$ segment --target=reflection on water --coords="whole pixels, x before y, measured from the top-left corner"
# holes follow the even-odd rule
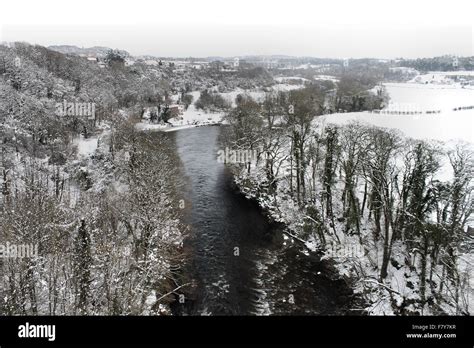
[[[182,314],[206,314],[218,315],[239,314],[337,314],[345,301],[345,296],[341,296],[341,287],[327,277],[328,269],[315,257],[306,256],[298,250],[298,246],[290,247],[283,247],[281,235],[281,226],[269,223],[256,204],[247,200],[232,189],[232,177],[223,164],[217,161],[219,127],[200,127],[165,134],[174,138],[183,165],[188,184],[182,191],[191,207],[186,218],[192,230],[186,244],[191,251],[189,271],[198,284],[195,302],[191,309],[182,307]]]

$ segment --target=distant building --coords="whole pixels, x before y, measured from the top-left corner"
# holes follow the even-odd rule
[[[83,58],[88,59],[86,60],[93,63],[97,63],[100,68],[104,68],[108,65],[104,62],[104,59],[103,58],[99,58],[94,56],[86,56],[82,54],[80,56]]]
[[[209,66],[209,63],[205,61],[194,61],[190,63],[190,67],[193,69],[200,70],[205,68]]]
[[[158,66],[159,64],[159,62],[155,60],[151,59],[147,59],[149,60],[146,60],[145,59],[144,64],[152,66]]]
[[[239,58],[237,57],[235,58],[234,58],[233,62],[233,66],[234,68],[238,68],[239,66]]]
[[[453,68],[458,68],[459,65],[459,61],[458,57],[454,56],[456,57],[453,57],[452,64]]]
[[[184,113],[184,105],[178,104],[173,104],[169,106],[170,117],[172,118],[182,116]]]
[[[237,61],[235,59],[231,61],[222,62],[218,61],[213,62],[215,67],[217,67],[218,68],[220,72],[235,72],[237,71],[237,67],[239,64],[240,66],[240,61]],[[236,67],[236,61],[237,63],[238,64]]]
[[[274,60],[269,60],[271,61],[265,61],[265,65],[264,67],[268,69],[272,69],[277,68],[279,64],[278,65],[278,61]]]

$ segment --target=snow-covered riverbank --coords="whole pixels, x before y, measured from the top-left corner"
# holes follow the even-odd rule
[[[452,298],[446,287],[445,265],[436,258],[430,261],[431,272],[429,278],[431,290],[425,290],[430,301],[435,301],[433,297],[442,296],[435,306],[425,304],[425,298],[420,295],[420,287],[424,287],[421,274],[428,266],[421,266],[417,248],[408,246],[404,240],[395,239],[390,246],[391,252],[387,274],[381,278],[380,271],[384,263],[384,240],[393,240],[393,222],[387,236],[375,238],[373,209],[366,206],[366,198],[371,196],[374,183],[367,174],[386,142],[380,140],[393,138],[398,143],[387,158],[384,177],[389,180],[390,212],[394,217],[401,212],[399,191],[402,187],[414,189],[402,180],[405,175],[415,175],[409,158],[417,153],[419,144],[436,156],[436,164],[431,175],[423,180],[434,188],[458,186],[453,175],[452,160],[456,156],[473,150],[473,110],[455,111],[449,112],[449,107],[457,107],[470,101],[460,88],[461,95],[441,103],[447,110],[435,115],[389,115],[364,112],[326,115],[314,119],[306,147],[313,149],[305,165],[306,199],[304,203],[297,201],[295,169],[295,157],[291,153],[291,134],[274,139],[277,149],[272,163],[278,163],[275,192],[269,188],[267,163],[264,158],[252,164],[251,168],[235,167],[236,183],[246,196],[257,201],[277,221],[285,224],[295,239],[287,242],[304,241],[310,253],[322,251],[328,259],[334,260],[341,275],[353,279],[355,292],[364,296],[370,304],[366,309],[370,314],[385,315],[416,313],[424,315],[446,313],[471,313],[474,309],[474,290],[470,274],[472,254],[469,248],[461,250],[456,270],[458,279],[463,285],[458,298]],[[357,230],[348,218],[346,205],[340,197],[346,197],[347,171],[352,159],[357,165],[353,193],[360,215]],[[325,169],[334,160],[331,171],[332,217],[328,217],[326,203],[328,186],[323,186]],[[445,223],[433,211],[424,223],[431,228],[438,228]],[[405,103],[413,100],[409,94],[402,93],[394,96],[394,103]],[[332,161],[328,161],[328,146],[334,141],[336,146]],[[326,132],[332,125],[338,126],[334,140],[328,140],[332,135]],[[360,154],[351,152],[360,147]],[[417,93],[424,93],[420,85]],[[437,88],[438,95],[442,95],[442,90]]]
[[[193,102],[184,111],[182,115],[172,118],[166,123],[157,124],[151,123],[147,120],[143,120],[136,124],[136,129],[144,131],[174,131],[189,128],[222,124],[226,111],[214,112],[197,109],[194,103],[199,99],[201,92],[199,91],[194,91],[189,93],[189,94],[193,96]],[[235,107],[235,100],[238,95],[248,95],[258,101],[262,101],[266,93],[264,90],[245,90],[240,88],[230,92],[218,93],[233,107]],[[288,91],[302,88],[304,85],[294,85],[283,83],[278,83],[273,86],[271,90],[275,92],[284,91]],[[177,102],[180,96],[176,95],[172,97],[175,102]]]

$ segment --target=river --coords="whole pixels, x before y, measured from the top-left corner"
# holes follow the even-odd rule
[[[334,271],[316,255],[304,255],[303,246],[283,239],[283,226],[270,222],[255,202],[248,200],[236,191],[232,184],[232,175],[225,166],[217,161],[219,127],[200,127],[166,133],[175,144],[183,165],[183,173],[187,184],[182,188],[188,207],[185,219],[191,230],[184,244],[190,255],[186,271],[197,284],[192,299],[174,306],[174,313],[185,315],[295,315],[300,314],[321,315],[344,314],[348,308],[351,292],[342,280],[334,280]]]

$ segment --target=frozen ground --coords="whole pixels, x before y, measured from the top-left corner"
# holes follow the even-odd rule
[[[415,83],[386,83],[385,86],[390,96],[390,104],[386,109],[406,111],[424,111],[435,110],[448,111],[458,107],[474,105],[474,89],[464,88],[456,84],[450,85],[427,84]]]
[[[302,77],[294,76],[286,76],[282,77],[276,77],[274,78],[277,82],[282,83],[290,81],[294,80],[293,81],[297,80],[302,82],[306,82],[310,80],[307,79]]]
[[[442,72],[436,71],[438,72],[429,72],[425,74],[421,74],[413,78],[410,82],[428,84],[453,84],[454,82],[453,77],[460,77],[464,78],[469,77],[474,77],[474,71],[458,71]]]
[[[73,142],[77,147],[77,152],[80,157],[85,157],[89,156],[94,153],[98,146],[98,138],[96,137],[92,137],[85,139],[81,134],[80,138],[75,139]]]
[[[444,85],[409,83],[386,84],[392,99],[390,107],[399,106],[406,108],[399,111],[421,111],[418,115],[394,115],[365,112],[333,114],[317,117],[314,122],[324,126],[329,123],[344,124],[355,120],[381,127],[396,129],[409,137],[417,139],[435,139],[444,150],[448,150],[460,142],[470,142],[474,147],[474,110],[453,111],[454,108],[474,105],[474,91],[462,88],[458,85]],[[404,266],[399,269],[391,267],[385,282],[380,285],[378,276],[383,254],[381,244],[373,242],[362,244],[356,235],[346,235],[342,233],[344,226],[336,220],[334,225],[341,243],[331,240],[332,236],[326,236],[330,247],[326,251],[326,257],[336,261],[335,267],[344,275],[351,275],[356,269],[360,280],[355,288],[356,293],[367,294],[370,304],[366,309],[372,315],[394,315],[391,300],[397,301],[397,306],[419,299],[419,295],[407,283],[416,284],[419,280],[417,274],[408,267]],[[236,181],[247,196],[257,198],[261,206],[268,210],[275,220],[285,223],[291,232],[297,235],[304,223],[304,213],[289,195],[288,182],[284,180],[283,174],[288,164],[284,161],[280,174],[280,178],[277,195],[267,196],[258,193],[265,169],[263,165],[249,175],[245,169],[237,176]],[[469,277],[473,266],[473,255],[469,253],[460,254],[459,270],[468,283],[465,289],[462,308],[468,308],[472,313],[474,293],[472,281]],[[434,178],[446,182],[452,181],[452,170],[445,155],[441,168]],[[402,260],[406,257],[404,245],[396,244],[391,255],[398,260]],[[362,230],[369,242],[371,222],[365,216],[362,221]],[[319,243],[311,236],[305,243],[309,250],[318,250]],[[342,215],[340,202],[335,201],[334,208],[337,217]],[[340,183],[334,186],[335,197],[340,197],[342,188]],[[411,304],[405,307],[408,312],[418,310]],[[427,115],[426,111],[439,109],[439,113]],[[445,312],[453,314],[453,308],[446,305]],[[423,314],[433,314],[430,308],[424,308]],[[332,242],[339,247],[335,250],[331,249]],[[385,289],[395,289],[392,294]],[[418,106],[419,110],[413,110],[414,105]],[[250,181],[254,186],[246,187]],[[379,266],[374,269],[374,264]]]
[[[146,119],[136,125],[137,130],[158,131],[174,131],[187,128],[200,126],[220,124],[226,112],[209,112],[196,109],[194,103],[200,98],[200,91],[194,91],[189,94],[193,94],[193,103],[185,110],[183,115],[170,119],[168,124],[150,124]],[[261,90],[244,90],[240,88],[230,92],[222,93],[220,94],[235,107],[235,99],[239,94],[248,95],[258,101],[262,101],[265,96],[265,91]],[[303,85],[294,85],[283,83],[278,83],[272,87],[273,91],[286,91],[303,88]],[[177,95],[174,98],[176,102],[178,97]]]
[[[224,115],[222,112],[216,113],[211,113],[196,109],[194,103],[199,98],[200,94],[199,90],[189,93],[193,95],[193,101],[191,105],[185,110],[183,115],[170,119],[168,124],[150,124],[146,119],[136,125],[137,130],[158,131],[174,131],[187,128],[199,126],[217,124],[221,122]]]
[[[194,126],[212,124],[220,123],[224,114],[219,112],[213,113],[209,113],[195,108],[194,103],[199,99],[200,95],[199,91],[190,92],[193,96],[193,101],[191,105],[185,110],[183,115],[177,118],[171,119],[169,122],[174,126]]]
[[[315,80],[330,81],[335,82],[335,83],[339,82],[339,79],[333,76],[329,75],[316,75],[313,77]]]
[[[235,107],[235,101],[236,97],[240,94],[247,95],[251,96],[256,101],[260,102],[264,100],[266,92],[262,90],[245,90],[239,88],[231,92],[221,93],[221,94],[225,99],[232,103],[232,106]],[[302,84],[292,84],[284,83],[285,79],[298,79],[303,81],[307,80],[302,78],[296,77],[287,77],[283,78],[275,78],[275,80],[283,82],[272,86],[272,90],[275,92],[282,91],[289,91],[303,88],[305,86]]]
[[[443,141],[456,140],[463,140],[474,144],[474,110],[453,111],[454,108],[474,105],[474,90],[453,86],[430,85],[410,83],[389,83],[385,85],[390,96],[390,105],[384,110],[389,111],[411,111],[420,112],[420,114],[410,115],[400,115],[378,114],[368,112],[338,113],[319,117],[316,122],[325,122],[339,124],[343,124],[353,120],[357,120],[381,127],[398,129],[408,136],[417,139],[434,139]],[[426,111],[436,111],[441,113],[427,114]]]
[[[466,110],[464,111],[450,111],[437,114],[403,115],[395,115],[377,114],[366,112],[344,113],[338,113],[319,117],[316,122],[343,124],[356,120],[374,125],[380,127],[398,129],[407,136],[418,139],[433,139],[445,141],[454,140],[463,140],[469,142],[474,143],[474,110]]]

